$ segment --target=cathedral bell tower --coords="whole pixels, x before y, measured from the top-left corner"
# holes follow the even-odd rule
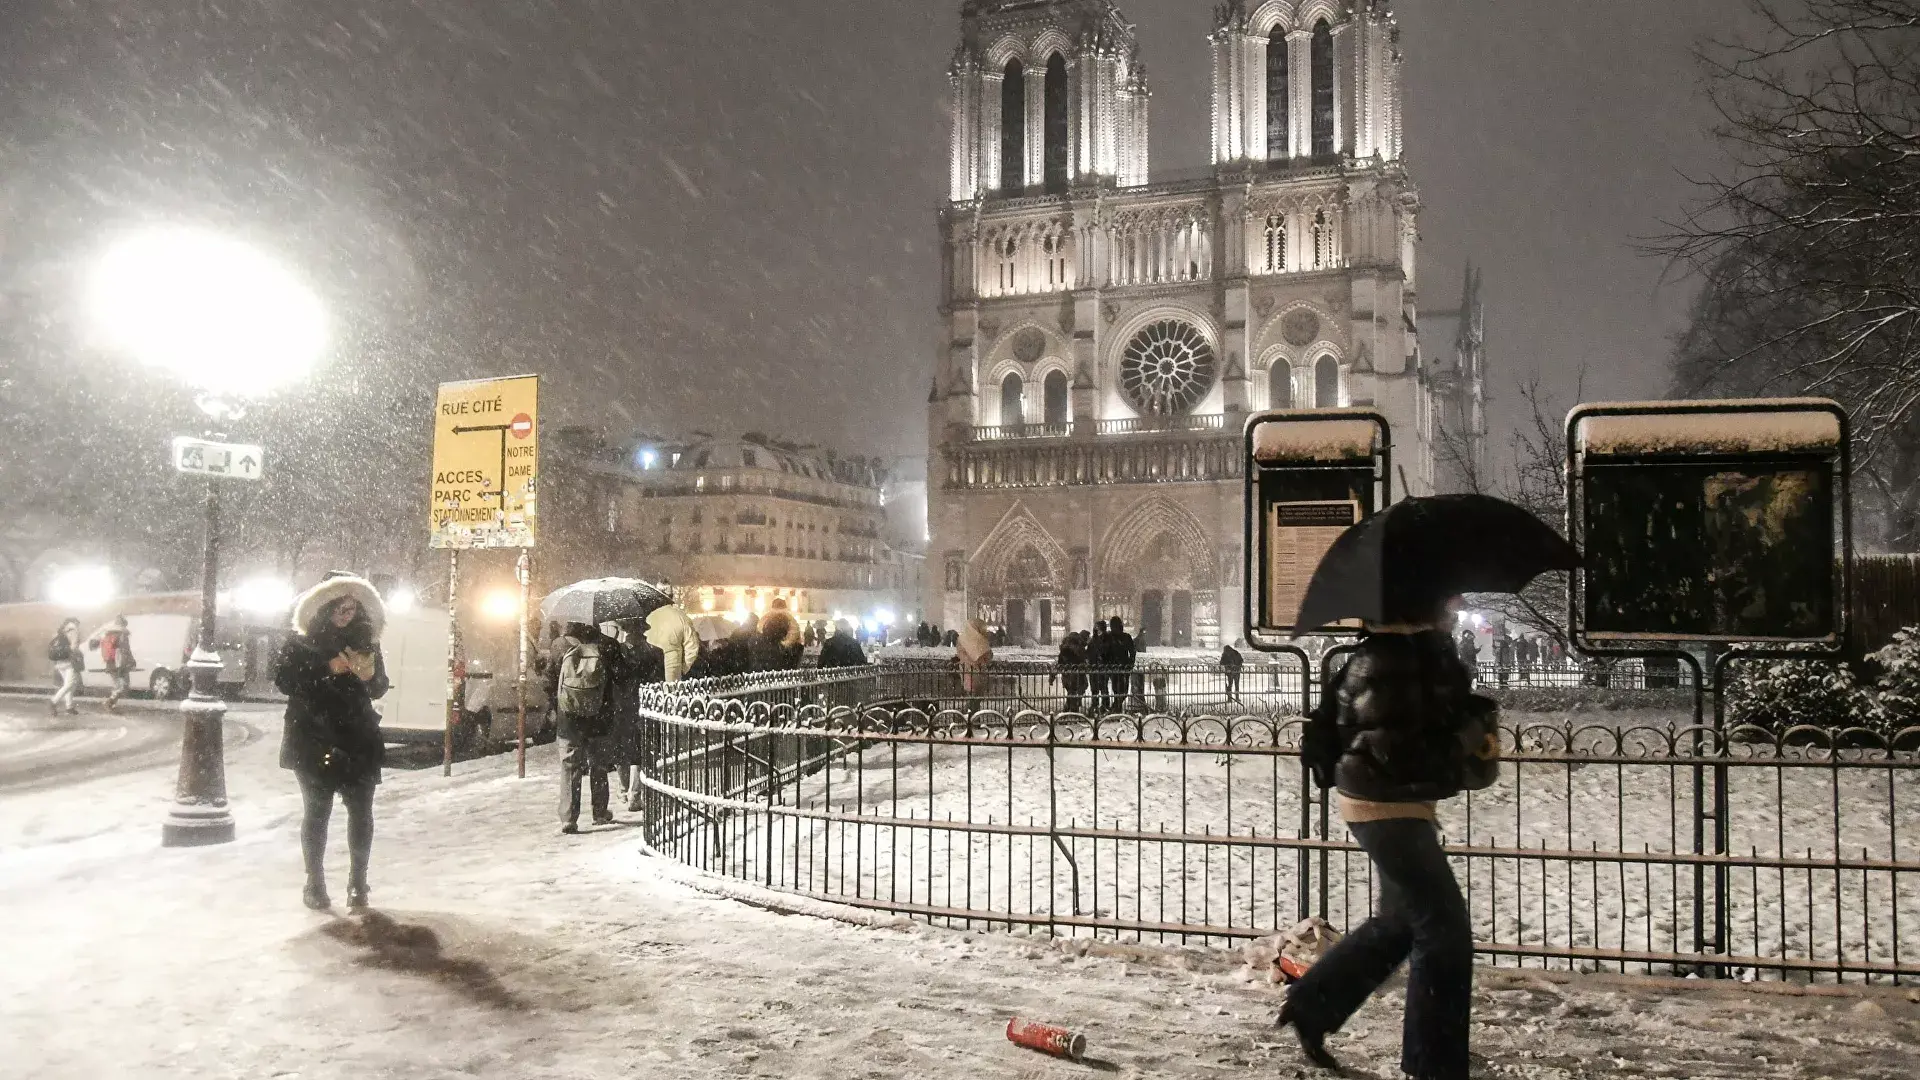
[[[1148,157],[1148,89],[1132,29],[1109,0],[971,0],[962,8],[962,39],[949,70],[952,90],[951,201],[966,202],[984,197],[1065,192],[1069,187],[1096,184],[1136,185],[1146,182]]]

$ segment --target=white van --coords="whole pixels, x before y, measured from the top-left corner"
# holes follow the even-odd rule
[[[446,723],[450,621],[445,610],[422,609],[398,615],[390,614],[380,640],[391,688],[379,703],[383,737],[390,743],[441,743]],[[515,743],[518,726],[517,693],[509,668],[497,679],[484,658],[469,657],[460,722],[455,730],[456,743],[464,753],[485,752]],[[527,728],[530,741],[545,742],[554,738],[553,724],[543,684],[529,672],[527,683]]]

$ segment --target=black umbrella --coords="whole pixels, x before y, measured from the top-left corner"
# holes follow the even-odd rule
[[[651,583],[629,578],[600,578],[575,583],[555,590],[541,602],[541,612],[544,619],[565,622],[577,622],[595,625],[633,619],[643,619],[653,611],[670,603],[671,599]]]
[[[1481,495],[1443,495],[1406,499],[1348,528],[1332,545],[1314,573],[1295,621],[1294,637],[1349,618],[1379,623],[1415,623],[1429,621],[1438,607],[1450,597],[1472,592],[1517,593],[1542,572],[1577,568],[1580,554],[1567,540],[1526,510],[1500,499]]]

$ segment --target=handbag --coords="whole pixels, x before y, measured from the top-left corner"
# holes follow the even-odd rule
[[[1502,751],[1498,721],[1498,706],[1492,699],[1481,695],[1471,695],[1462,708],[1462,721],[1456,732],[1460,764],[1461,789],[1470,791],[1485,790],[1499,780]]]

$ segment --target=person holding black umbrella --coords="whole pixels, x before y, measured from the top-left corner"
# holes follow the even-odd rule
[[[1308,722],[1301,753],[1320,787],[1335,787],[1341,815],[1381,880],[1381,899],[1373,917],[1351,931],[1292,986],[1276,1024],[1293,1028],[1308,1059],[1322,1068],[1340,1068],[1324,1043],[1403,962],[1409,962],[1401,1068],[1413,1080],[1467,1080],[1470,1066],[1469,1044],[1474,947],[1467,906],[1441,843],[1436,818],[1437,801],[1489,786],[1498,778],[1498,741],[1494,702],[1473,693],[1471,677],[1450,634],[1462,592],[1516,592],[1543,571],[1573,569],[1579,556],[1558,534],[1516,506],[1478,495],[1408,499],[1346,530],[1322,559],[1295,620],[1296,636],[1348,619],[1361,618],[1365,632],[1345,666],[1331,678]]]

